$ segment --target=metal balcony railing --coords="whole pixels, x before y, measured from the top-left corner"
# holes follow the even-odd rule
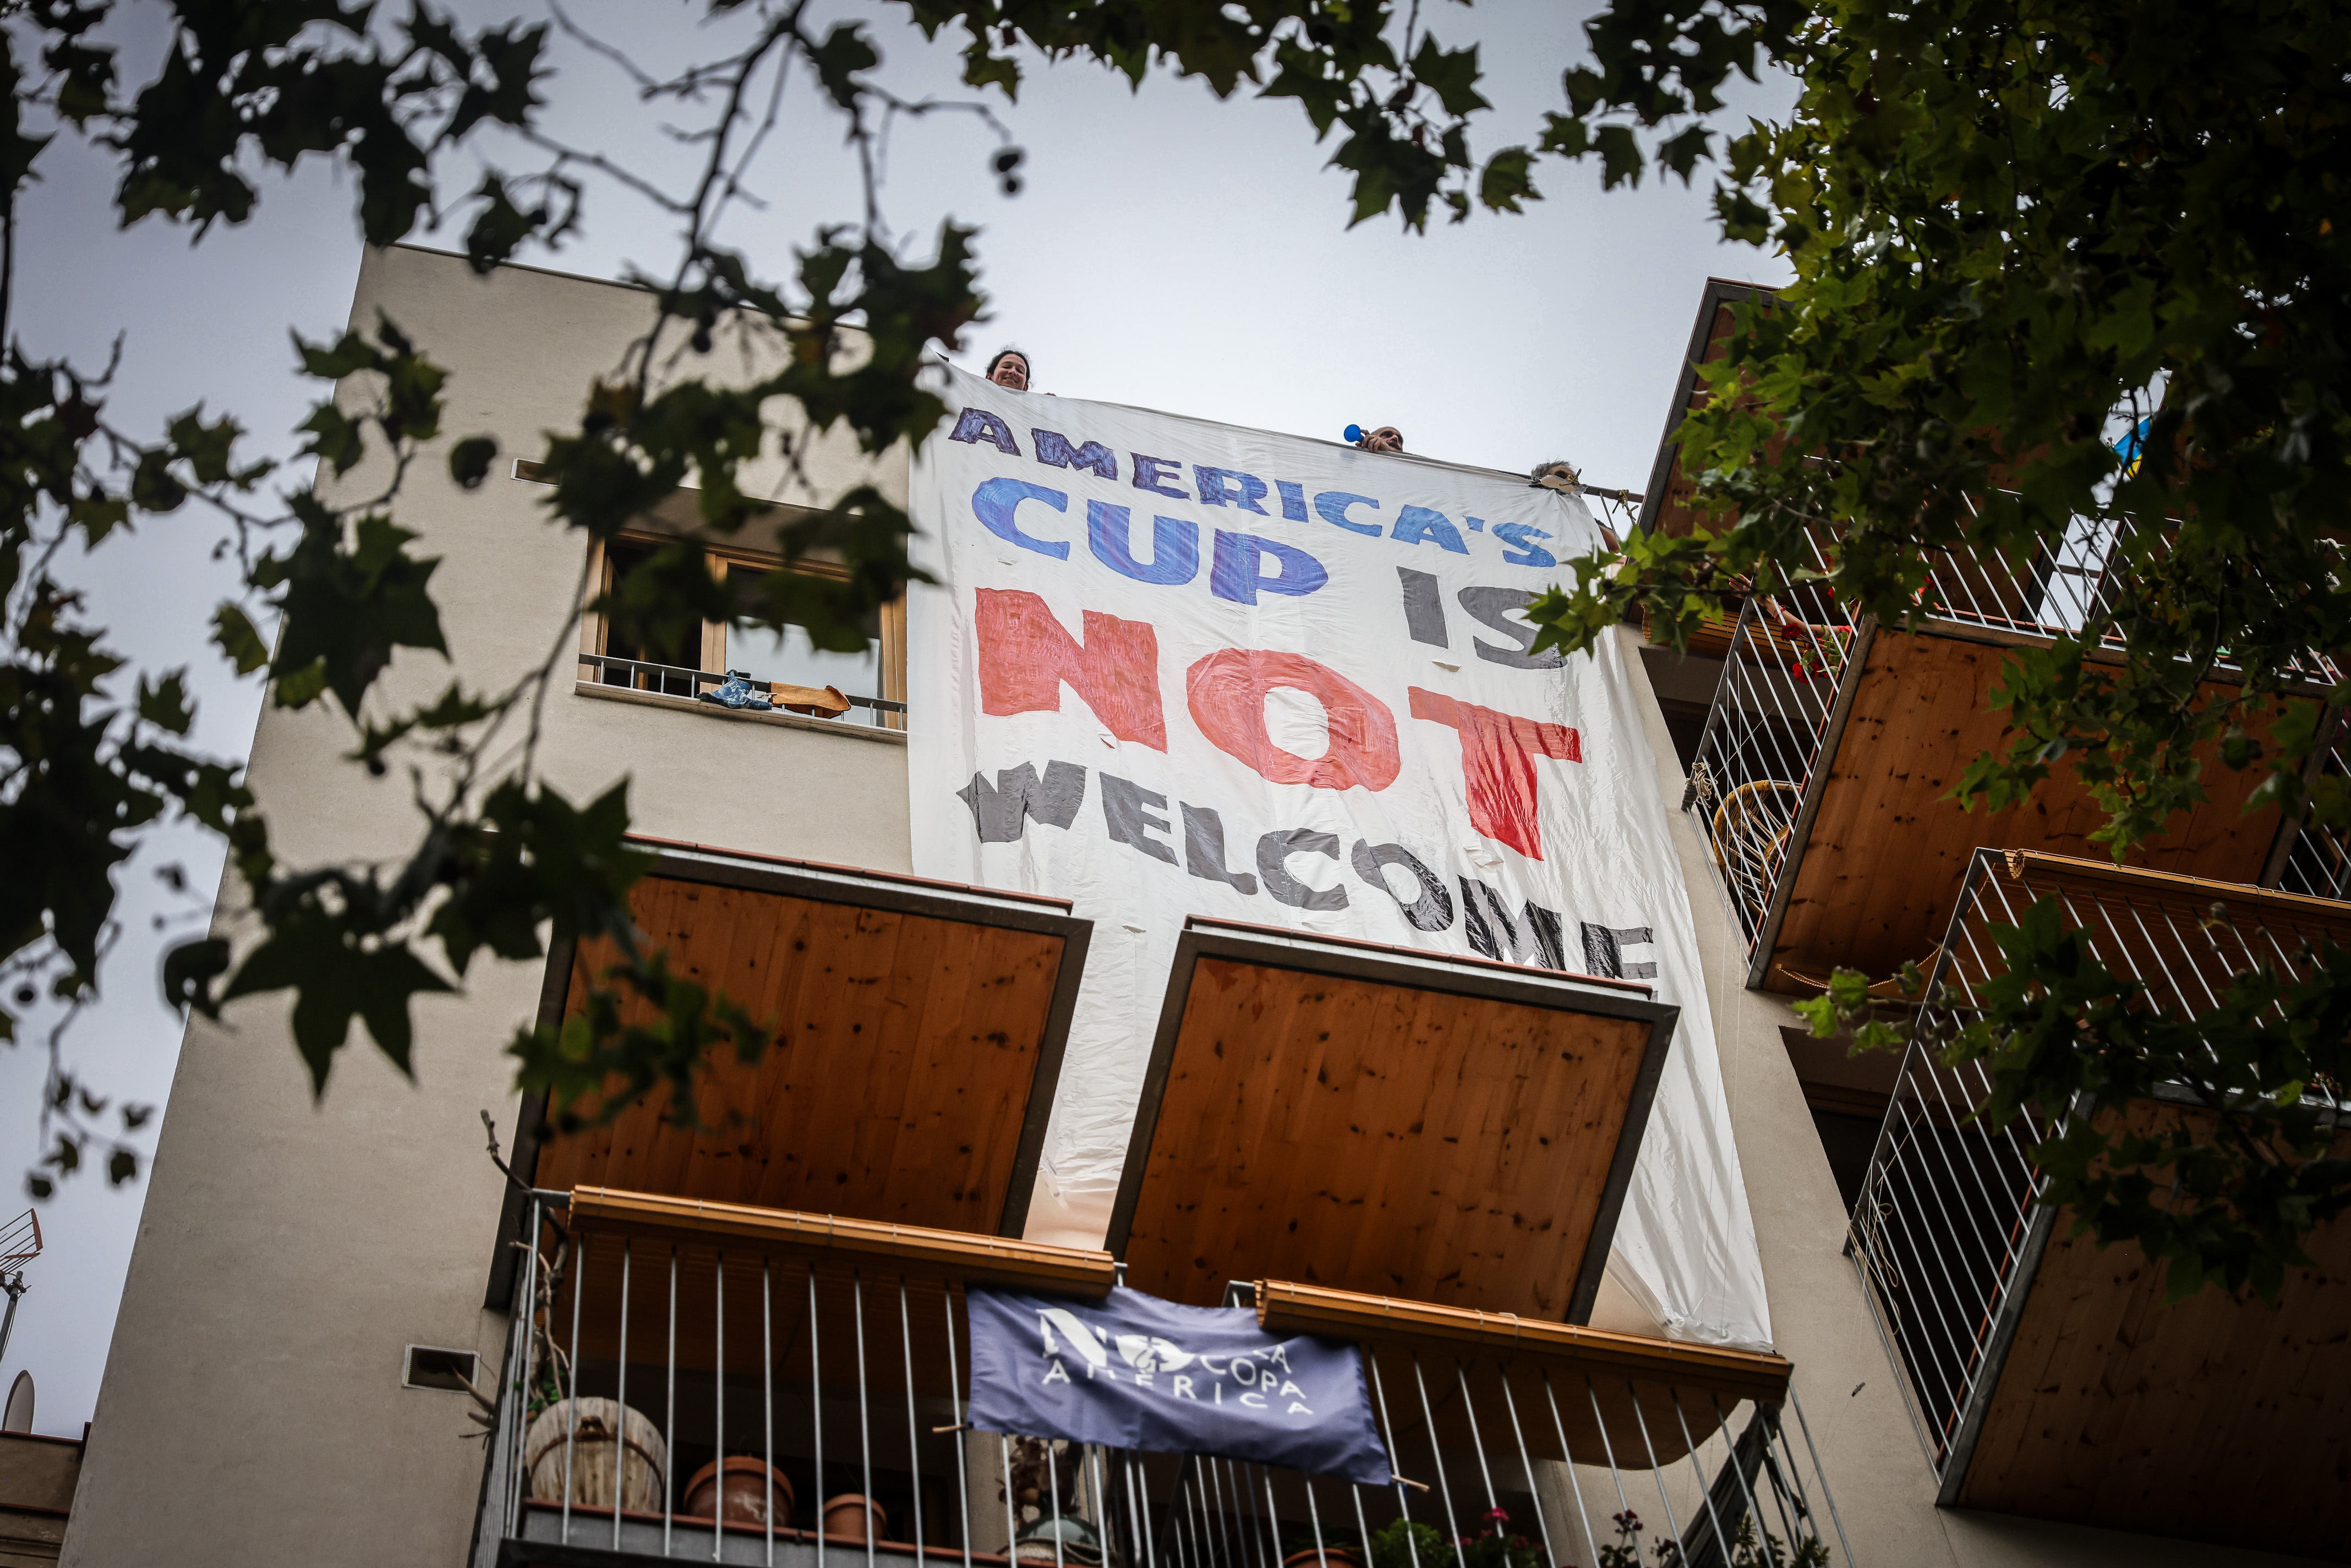
[[[1978,988],[2004,969],[1989,927],[2015,925],[2040,898],[2055,896],[2068,923],[2086,931],[2095,958],[2119,978],[2145,982],[2147,1006],[2176,1017],[2209,1010],[2256,959],[2297,978],[2312,966],[2304,942],[2351,940],[2351,911],[2278,893],[2029,852],[1979,849],[1928,975],[1925,997],[1850,1224],[1848,1245],[1879,1326],[1906,1376],[1907,1397],[1939,1478],[1964,1468],[2015,1318],[2056,1216],[2037,1203],[2047,1184],[2031,1152],[2091,1106],[2040,1116],[2028,1112],[1997,1131],[1971,1119],[1991,1085],[1983,1064],[1944,1064],[1940,1048],[1974,1016]],[[2304,1095],[2326,1101],[2340,1091],[2317,1084]]]
[[[1696,814],[1750,950],[1761,936],[1782,873],[1788,863],[1806,788],[1823,756],[1844,686],[1865,654],[1865,633],[1823,584],[1807,581],[1769,596],[1751,596],[1742,604],[1730,637],[1720,681],[1690,772],[1683,806]]]
[[[585,680],[692,701],[726,684],[730,677],[724,673],[596,654],[577,655]],[[903,720],[893,723],[893,717],[908,711],[905,702],[866,695],[844,694],[852,708],[864,710],[875,727],[903,727]],[[760,680],[747,681],[750,689],[766,696],[773,693],[775,683]]]
[[[510,1343],[496,1399],[475,1565],[659,1559],[845,1568],[932,1563],[1061,1568],[1757,1568],[1853,1563],[1782,1359],[1299,1286],[1235,1285],[1270,1328],[1359,1341],[1378,1428],[1401,1474],[1383,1488],[1217,1458],[1132,1451],[970,1430],[966,1419],[971,1355],[962,1293],[967,1282],[1098,1298],[1113,1278],[1109,1256],[949,1232],[585,1189],[535,1193]]]
[[[1750,950],[1766,926],[1781,877],[1797,856],[1796,828],[1816,770],[1825,765],[1834,717],[1865,660],[1875,624],[1857,621],[1823,584],[1805,581],[1742,604],[1690,777],[1684,807],[1696,813]],[[1917,603],[1928,619],[1992,632],[2048,639],[2081,631],[2094,610],[2106,611],[2132,590],[2114,548],[2130,523],[2081,518],[2055,548],[2043,548],[2023,571],[1963,552],[1936,551]],[[2331,885],[2344,898],[2346,846],[2321,833],[2292,872],[2304,892]],[[2316,685],[2331,685],[2343,676],[2334,659],[2314,653],[2294,661],[2288,673]],[[1807,566],[1826,570],[1823,540],[1812,538]],[[2105,646],[2122,646],[2110,630]]]
[[[2351,901],[2351,834],[2306,822],[2298,830],[2277,883],[2285,891],[2333,900]],[[2337,780],[2351,774],[2351,762],[2339,745],[2327,753],[2322,770]]]

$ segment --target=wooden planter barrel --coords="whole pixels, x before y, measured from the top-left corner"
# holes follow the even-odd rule
[[[667,1487],[667,1447],[651,1419],[610,1399],[593,1397],[557,1401],[539,1415],[526,1431],[524,1459],[533,1501],[561,1503],[566,1492],[566,1433],[569,1433],[569,1501],[574,1508],[611,1510],[615,1501],[615,1481],[620,1481],[619,1505],[625,1511],[661,1513]]]

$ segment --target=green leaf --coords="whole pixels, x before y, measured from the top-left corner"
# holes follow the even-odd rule
[[[228,659],[240,676],[249,674],[269,661],[268,648],[241,607],[225,600],[217,607],[213,618],[213,641]]]
[[[879,66],[881,57],[857,23],[837,23],[821,44],[808,52],[809,64],[817,71],[820,84],[837,105],[846,109],[855,105],[862,88],[854,79],[856,74]]]
[[[1424,35],[1422,44],[1410,61],[1413,77],[1419,84],[1435,91],[1446,114],[1458,118],[1492,106],[1477,89],[1480,78],[1477,46],[1449,52],[1440,47],[1431,35]]]
[[[161,971],[164,1001],[175,1010],[191,1009],[208,1017],[217,1017],[217,1003],[212,996],[212,982],[226,972],[230,961],[230,947],[225,939],[207,938],[181,942],[167,950]]]
[[[1541,199],[1531,180],[1532,155],[1526,148],[1513,147],[1500,150],[1489,161],[1480,182],[1479,199],[1488,209],[1499,212],[1517,213],[1523,210],[1523,202]]]
[[[463,489],[475,490],[483,483],[498,453],[498,442],[486,435],[463,439],[452,448],[448,461],[450,473],[454,481]]]
[[[167,672],[152,683],[143,673],[139,680],[135,708],[141,720],[172,734],[186,735],[194,717],[185,691],[185,667]]]
[[[1632,131],[1625,125],[1613,123],[1601,126],[1593,142],[1603,160],[1604,189],[1612,190],[1620,184],[1639,185],[1645,160]]]
[[[281,588],[279,602],[285,617],[275,662],[281,706],[299,707],[316,696],[320,685],[333,691],[347,712],[356,717],[363,696],[389,665],[395,648],[406,647],[447,652],[436,607],[427,588],[438,558],[419,560],[405,552],[417,535],[380,513],[361,516],[350,529],[350,545],[346,549],[342,519],[306,497],[294,498],[303,523],[303,539],[288,556],[271,558],[256,580]]]
[[[402,944],[374,940],[353,929],[350,918],[334,916],[316,904],[304,904],[275,921],[269,937],[239,964],[221,995],[221,1002],[289,989],[297,992],[291,1018],[297,1049],[309,1072],[314,1097],[323,1094],[335,1054],[344,1047],[354,1019],[362,1022],[380,1050],[403,1075],[413,1077],[411,1002],[416,995],[449,992],[453,988]]]

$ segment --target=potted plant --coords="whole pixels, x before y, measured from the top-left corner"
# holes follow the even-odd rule
[[[1445,1536],[1431,1525],[1399,1518],[1372,1533],[1368,1542],[1373,1568],[1449,1568],[1449,1555]]]
[[[1364,1560],[1361,1542],[1353,1532],[1342,1529],[1324,1529],[1319,1538],[1312,1530],[1289,1532],[1282,1539],[1283,1568],[1364,1568]]]
[[[880,1506],[862,1494],[842,1493],[827,1500],[821,1509],[821,1530],[826,1536],[844,1539],[859,1543],[887,1539],[886,1516]]]
[[[688,1517],[715,1519],[720,1523],[757,1528],[789,1526],[794,1514],[797,1493],[789,1477],[760,1458],[737,1454],[711,1461],[693,1475],[685,1488],[682,1511]]]

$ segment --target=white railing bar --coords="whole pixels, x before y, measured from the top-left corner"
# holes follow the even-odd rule
[[[724,1255],[722,1248],[715,1254],[714,1295],[715,1333],[714,1417],[716,1479],[712,1542],[714,1562],[724,1559],[724,1503],[726,1447],[725,1419],[725,1355]]]
[[[964,1568],[971,1568],[972,1547],[970,1521],[973,1518],[967,1475],[967,1424],[961,1389],[955,1326],[954,1293],[950,1287],[942,1290],[951,1397],[950,1412],[954,1421],[959,1516],[966,1523],[961,1531]],[[1008,1557],[1011,1543],[1008,1535]]]
[[[618,1362],[618,1383],[615,1403],[618,1407],[621,1437],[614,1444],[614,1486],[611,1542],[614,1552],[620,1549],[622,1527],[622,1499],[624,1494],[627,1421],[626,1382],[628,1365],[627,1347],[632,1249],[632,1238],[623,1238]],[[664,1458],[663,1485],[667,1486],[672,1461]]]
[[[1563,1467],[1590,1554],[1595,1565],[1599,1560],[1599,1549],[1589,1520],[1588,1510],[1581,1494],[1581,1485],[1572,1450],[1567,1439],[1555,1393],[1551,1384],[1548,1368],[1542,1368],[1541,1377],[1546,1397],[1564,1462]]]
[[[1604,1447],[1604,1452],[1614,1488],[1625,1513],[1630,1515],[1632,1511],[1624,1489],[1623,1478],[1614,1458],[1613,1441],[1609,1436],[1604,1417],[1597,1398],[1595,1386],[1590,1374],[1584,1375],[1588,1395]],[[1636,1562],[1646,1566],[1646,1557],[1641,1551],[1637,1532],[1629,1535],[1633,1544]]]
[[[1417,1351],[1408,1353],[1424,1415],[1425,1429],[1434,1465],[1437,1469],[1445,1518],[1449,1527],[1457,1526],[1459,1517],[1449,1486],[1449,1480]]]
[[[1364,1544],[1368,1567],[1369,1543],[1372,1533],[1364,1510],[1363,1500],[1363,1488],[1361,1484],[1350,1484],[1348,1490],[1357,1521],[1358,1538]]]
[[[1498,1367],[1509,1417],[1521,1467],[1535,1510],[1538,1530],[1543,1541],[1546,1563],[1556,1563],[1562,1561],[1552,1541],[1533,1464],[1523,1435],[1507,1366]]]
[[[1663,1503],[1673,1539],[1678,1542],[1684,1535],[1670,1501],[1668,1487],[1657,1461],[1654,1446],[1646,1428],[1646,1419],[1636,1388],[1628,1378],[1625,1385],[1636,1418],[1636,1428],[1641,1436],[1654,1482]]]
[[[896,1285],[902,1332],[902,1354],[904,1358],[910,1467],[913,1490],[913,1508],[917,1568],[926,1563],[920,1465],[920,1431],[914,1376],[914,1357],[911,1340],[911,1324],[905,1276],[901,1272]]]
[[[1370,1346],[1363,1350],[1363,1358],[1369,1371],[1377,1406],[1382,1436],[1393,1463],[1402,1465],[1401,1449],[1396,1440],[1385,1397],[1378,1357]],[[1393,1482],[1401,1516],[1408,1524],[1412,1522],[1408,1492],[1399,1469]],[[1408,1528],[1404,1533],[1406,1544],[1409,1568],[1420,1568],[1416,1543]]]
[[[668,1319],[665,1374],[664,1452],[668,1459],[668,1468],[674,1470],[677,1435],[675,1424],[676,1345],[680,1256],[678,1246],[674,1243],[670,1247]],[[671,1555],[673,1533],[674,1488],[669,1484],[671,1478],[664,1474],[663,1490],[663,1557]]]
[[[862,1270],[852,1270],[852,1315],[858,1393],[859,1428],[861,1449],[861,1494],[866,1512],[862,1530],[868,1568],[873,1568],[877,1530],[872,1515],[874,1491],[871,1444],[871,1404],[868,1381],[862,1308]]]
[[[763,1389],[763,1461],[768,1469],[762,1479],[765,1502],[765,1563],[772,1568],[774,1554],[775,1510],[774,1485],[774,1418],[772,1320],[772,1259],[763,1256],[761,1262],[761,1357]]]
[[[1685,1441],[1687,1453],[1706,1515],[1713,1529],[1717,1549],[1728,1561],[1733,1549],[1732,1538],[1725,1531],[1713,1501],[1711,1488],[1699,1458],[1699,1445],[1692,1436],[1677,1390],[1668,1385],[1668,1393]],[[1732,1468],[1736,1469],[1736,1457],[1734,1452]]]
[[[1730,1413],[1724,1412],[1719,1396],[1709,1391],[1708,1398],[1716,1415],[1726,1449],[1726,1463],[1737,1482],[1747,1515],[1754,1520],[1758,1533],[1767,1536],[1766,1555],[1773,1566],[1777,1568],[1779,1555],[1768,1547],[1768,1525],[1758,1506],[1739,1453],[1739,1439],[1733,1435]],[[1762,1418],[1758,1406],[1750,1423]],[[1729,1560],[1729,1549],[1725,1546],[1725,1560]]]
[[[570,1248],[572,1307],[569,1350],[569,1408],[565,1418],[564,1483],[561,1511],[561,1539],[569,1544],[573,1488],[574,1438],[579,1425],[579,1334],[585,1283],[588,1236],[580,1235],[572,1238]]]
[[[1017,1562],[1018,1514],[1009,1461],[1010,1441],[1008,1437],[999,1435],[999,1449],[1002,1465],[1002,1476],[1008,1534],[1006,1551],[1007,1559]]]
[[[814,1455],[814,1489],[817,1510],[816,1551],[817,1568],[824,1568],[827,1532],[822,1515],[824,1490],[823,1394],[820,1342],[820,1309],[816,1264],[812,1260],[808,1266],[808,1284],[810,1376],[810,1403]],[[867,1533],[871,1533],[870,1510]]]
[[[1063,1534],[1060,1527],[1062,1521],[1058,1469],[1052,1438],[1040,1439],[1047,1459],[1049,1491],[1051,1502],[1054,1525],[1053,1535],[1056,1568],[1065,1568]]]
[[[1469,1426],[1472,1450],[1477,1456],[1490,1510],[1499,1510],[1499,1502],[1474,1407],[1474,1404],[1466,1373],[1466,1366],[1460,1356],[1455,1356],[1457,1378],[1464,1403],[1464,1408]]]

